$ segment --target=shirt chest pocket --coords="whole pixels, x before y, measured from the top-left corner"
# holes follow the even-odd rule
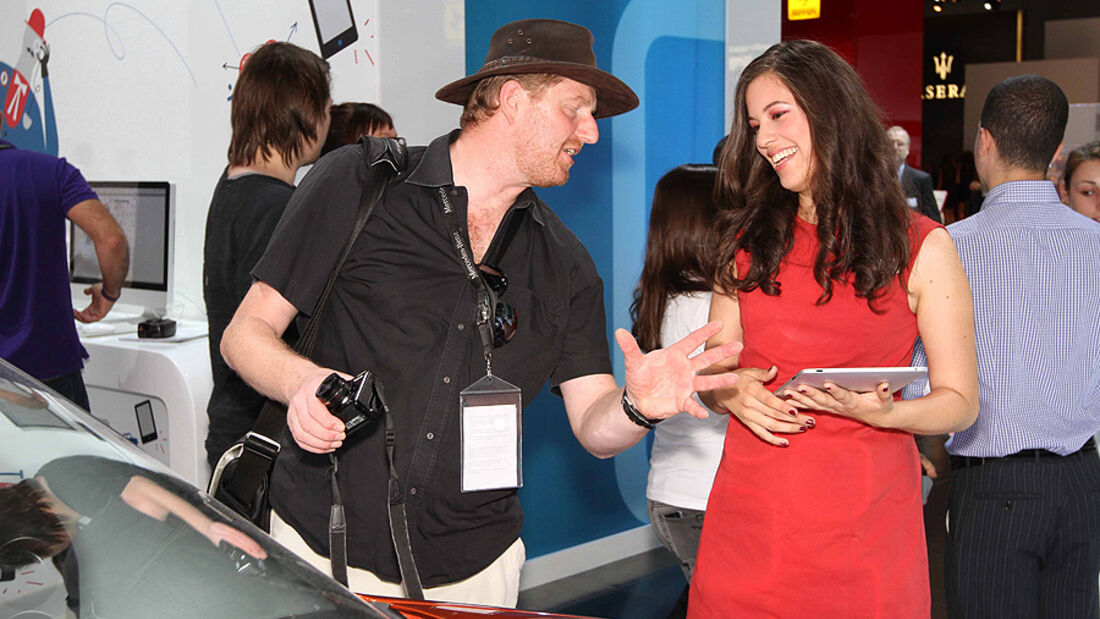
[[[554,367],[560,350],[561,331],[564,318],[564,309],[537,297],[531,290],[517,286],[510,286],[501,300],[514,309],[516,328],[512,339],[493,351],[494,366],[503,372],[515,373],[519,376],[540,382],[545,381]]]

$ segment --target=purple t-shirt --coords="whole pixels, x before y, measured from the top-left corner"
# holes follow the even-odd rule
[[[86,353],[80,344],[73,319],[65,241],[66,216],[70,208],[83,201],[98,198],[78,170],[63,159],[32,151],[16,149],[0,139],[0,255],[4,258],[0,262],[0,356],[34,377],[44,379],[80,370]]]

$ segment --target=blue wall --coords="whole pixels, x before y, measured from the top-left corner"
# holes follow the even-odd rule
[[[588,0],[479,0],[466,2],[466,65],[470,74],[483,64],[492,32],[508,21],[534,17],[560,19],[584,25],[594,33],[597,62],[629,84],[641,97],[641,108],[619,117],[599,121],[600,141],[584,149],[565,186],[537,191],[587,247],[605,283],[605,300],[608,310],[608,339],[621,381],[621,354],[610,335],[615,327],[629,328],[629,299],[641,269],[649,207],[655,182],[669,169],[686,162],[709,162],[714,145],[723,133],[723,58],[724,0],[619,0],[595,3]],[[611,460],[598,460],[586,452],[573,437],[560,399],[544,390],[527,409],[524,421],[524,488],[519,492],[526,514],[523,538],[531,558],[639,526],[647,521],[644,492],[647,472],[647,441]]]

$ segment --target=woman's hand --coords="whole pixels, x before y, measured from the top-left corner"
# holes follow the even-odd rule
[[[734,370],[738,376],[738,382],[732,387],[715,392],[716,397],[721,405],[737,418],[760,439],[775,446],[787,447],[789,443],[788,439],[775,436],[776,433],[801,433],[813,428],[816,422],[813,418],[799,413],[794,406],[773,394],[762,383],[774,379],[778,369],[774,366],[769,369],[753,368],[745,368]]]
[[[844,389],[833,383],[825,382],[823,390],[807,385],[800,385],[784,390],[784,394],[791,398],[789,402],[801,409],[819,410],[851,418],[875,427],[890,427],[890,414],[894,407],[894,400],[888,383],[884,382],[879,384],[874,391],[861,393]]]

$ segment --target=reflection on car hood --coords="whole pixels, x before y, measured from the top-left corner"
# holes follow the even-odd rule
[[[0,593],[0,619],[21,616],[65,616],[68,611],[79,616],[128,617],[399,617],[381,605],[369,605],[283,548],[264,533],[141,452],[101,422],[0,359]]]

